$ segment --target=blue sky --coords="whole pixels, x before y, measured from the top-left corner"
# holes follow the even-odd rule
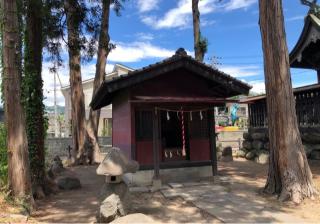
[[[175,50],[181,46],[193,55],[193,37],[191,7],[191,0],[130,0],[123,4],[125,8],[119,18],[112,12],[110,19],[110,34],[112,42],[118,46],[109,56],[107,70],[110,71],[115,63],[120,63],[133,68],[139,68],[161,60],[174,54]],[[201,22],[201,33],[209,40],[208,52],[205,57],[205,62],[210,64],[213,62],[212,57],[219,57],[214,61],[219,69],[252,85],[255,92],[264,92],[263,62],[260,32],[258,24],[258,0],[224,0],[220,3],[216,0],[202,0],[200,4]],[[308,8],[300,4],[300,0],[283,0],[283,4],[288,47],[291,51],[299,37],[303,27],[304,16],[307,14]],[[293,86],[298,86],[315,83],[317,74],[313,71],[292,69]],[[47,105],[52,105],[53,91],[53,76],[46,70],[49,64],[44,62],[44,86]],[[82,66],[83,79],[94,78],[95,68],[95,60]],[[63,85],[68,85],[68,68],[66,64],[59,72]],[[58,103],[64,105],[63,96],[59,93]]]

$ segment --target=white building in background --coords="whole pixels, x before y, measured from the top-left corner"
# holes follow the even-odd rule
[[[99,123],[98,136],[110,136],[112,132],[112,105],[101,108],[100,120]],[[64,117],[68,127],[66,129],[65,137],[71,136],[71,93],[70,86],[66,86],[61,88],[62,93],[65,99],[65,110]],[[88,119],[90,109],[89,105],[92,99],[93,87],[94,78],[86,80],[82,82],[85,101],[85,105],[86,119]],[[134,70],[121,64],[115,64],[113,69],[111,73],[106,74],[106,80],[109,80],[113,78],[122,75],[127,74],[129,72]]]

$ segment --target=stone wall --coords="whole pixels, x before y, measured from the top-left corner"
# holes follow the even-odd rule
[[[244,130],[240,130],[238,131],[222,131],[218,132],[217,144],[221,146],[223,148],[230,146],[235,149],[238,149],[239,147],[239,142],[240,140],[240,144],[243,140],[243,133],[247,132]]]
[[[244,157],[249,160],[253,160],[259,163],[267,163],[269,154],[269,143],[268,132],[267,128],[249,128],[248,132],[244,133],[243,136],[244,140],[242,144],[242,148],[239,152],[239,157]],[[320,160],[320,128],[310,127],[304,127],[299,129],[300,131],[302,140],[308,159]]]
[[[46,152],[46,157],[47,161],[51,161],[53,158],[53,157],[57,155],[61,157],[67,157],[68,155],[68,153],[67,148],[69,144],[72,148],[72,138],[48,138],[45,140]],[[112,138],[110,137],[99,137],[99,145],[103,146],[101,148],[102,150],[107,147],[112,145]]]

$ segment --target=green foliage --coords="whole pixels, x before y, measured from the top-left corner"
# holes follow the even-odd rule
[[[102,136],[105,136],[103,137],[107,136],[107,129],[108,128],[104,127],[103,126],[102,133],[101,132]]]
[[[43,19],[41,11],[42,5],[42,0],[30,0],[26,2],[26,24],[24,24],[24,66],[22,84],[22,96],[26,117],[26,128],[28,143],[29,157],[31,178],[33,183],[42,181],[45,167],[44,154],[44,137],[45,129],[43,95],[43,81],[41,76],[42,66],[42,42],[35,42],[35,35],[40,40],[43,38],[41,34],[41,28],[43,25]],[[34,31],[30,27],[39,26],[35,30],[40,31],[36,34],[30,34]],[[39,10],[39,13],[34,14],[34,10]],[[33,35],[34,39],[33,40],[29,39]]]
[[[3,76],[3,53],[2,40],[3,34],[2,30],[3,30],[2,28],[3,24],[4,23],[0,22],[0,74],[2,78]],[[4,102],[3,85],[3,77],[1,80],[1,102]],[[3,19],[3,15],[1,5],[0,3],[0,21],[4,20]]]
[[[220,126],[224,127],[228,126],[227,122],[223,121],[219,121],[218,124]]]
[[[201,35],[201,32],[200,34],[200,39],[198,43],[198,46],[203,56],[207,53],[208,47],[208,39]]]
[[[44,117],[43,115],[44,123],[44,138],[48,137],[47,136],[47,132],[49,128],[49,116],[47,112],[44,112]]]
[[[0,188],[2,188],[7,185],[8,169],[7,151],[6,136],[6,132],[5,125],[2,123],[0,123]]]
[[[99,37],[101,27],[102,9],[102,1],[94,0],[89,1],[87,0],[78,0],[76,1],[72,0],[75,17],[74,18],[75,25],[80,38],[73,43],[68,43],[68,47],[71,49],[81,50],[81,61],[84,62],[90,61],[96,54],[98,49],[96,43]],[[61,55],[63,45],[69,41],[67,38],[67,26],[66,15],[67,11],[64,7],[65,0],[45,0],[43,11],[45,20],[43,26],[44,42],[44,47],[48,54],[48,59],[52,62],[53,66],[49,69],[53,72],[56,71],[59,66],[62,66],[63,62]],[[111,0],[112,7],[111,7],[118,17],[121,15],[121,11],[124,9],[123,4],[128,0]],[[110,51],[116,47],[116,44],[109,43],[108,48]]]

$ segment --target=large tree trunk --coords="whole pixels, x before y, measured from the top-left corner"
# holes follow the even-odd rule
[[[85,119],[85,112],[84,97],[82,85],[81,70],[81,61],[80,50],[81,46],[79,34],[80,28],[80,21],[79,17],[81,13],[81,9],[79,5],[77,0],[65,0],[64,5],[67,16],[68,42],[69,64],[71,96],[72,111],[71,115],[72,119],[72,126],[73,148],[73,156],[75,164],[83,164],[87,162],[87,157],[84,146],[86,130]]]
[[[106,63],[107,57],[109,53],[109,43],[110,39],[108,31],[109,29],[110,0],[104,0],[103,2],[101,28],[99,38],[98,55],[96,65],[96,70],[93,87],[93,92],[92,99],[105,79],[105,73]],[[100,162],[100,149],[98,143],[98,131],[100,115],[100,110],[94,111],[90,107],[89,117],[87,125],[87,129],[86,142],[89,142],[91,144],[85,144],[92,149],[87,150],[91,153],[90,158],[90,162]]]
[[[43,30],[42,29],[43,25],[42,10],[43,6],[42,0],[28,0],[26,3],[26,16],[25,39],[24,71],[25,75],[23,80],[26,116],[27,132],[29,151],[31,178],[35,196],[36,198],[40,198],[44,196],[44,191],[46,187],[45,181],[46,177],[45,173],[44,132],[45,131],[44,124],[44,119],[43,90],[42,92],[43,84],[41,75],[42,67]]]
[[[8,174],[9,186],[12,196],[29,200],[29,202],[33,202],[30,173],[29,169],[28,148],[26,132],[25,119],[23,108],[21,104],[21,51],[20,47],[21,40],[19,27],[17,2],[14,0],[9,1],[5,0],[1,0],[1,4],[3,11],[3,53],[3,69],[4,95],[5,103],[4,101],[5,110],[7,134],[8,160]]]
[[[282,0],[259,0],[260,14],[260,26],[263,45],[264,59],[264,65],[267,99],[268,121],[270,148],[269,173],[265,188],[265,192],[273,194],[278,194],[280,200],[291,200],[299,204],[303,199],[312,197],[317,193],[312,180],[312,176],[302,143],[298,127],[295,108],[295,102],[292,90],[289,63],[289,58],[283,21]]]
[[[204,54],[202,52],[199,44],[200,42],[200,13],[198,7],[199,0],[192,0],[192,7],[193,23],[194,41],[194,47],[195,55],[195,59],[199,61],[203,61]]]

